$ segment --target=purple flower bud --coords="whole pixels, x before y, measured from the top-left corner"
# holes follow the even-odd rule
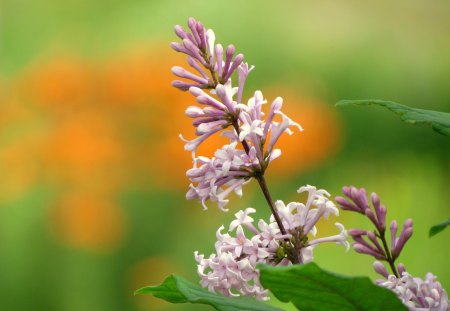
[[[195,82],[202,84],[208,84],[208,80],[207,80],[204,78],[197,76],[194,74],[188,71],[183,68],[178,66],[174,66],[171,70],[173,74],[179,77],[189,79]]]
[[[358,236],[367,235],[367,231],[359,229],[350,229],[348,230],[348,234],[349,234],[353,237]]]
[[[367,235],[370,240],[380,253],[384,253],[384,251],[383,249],[377,240],[376,236],[374,232],[369,231],[368,230]]]
[[[187,35],[183,28],[179,25],[176,25],[174,28],[175,33],[179,38],[183,40],[183,39],[187,38]]]
[[[217,72],[219,76],[222,76],[223,72],[223,48],[221,44],[217,44],[215,47],[215,52],[217,67]]]
[[[171,42],[170,44],[171,48],[177,52],[185,53],[186,54],[190,55],[190,53],[186,48],[185,46],[177,42]]]
[[[243,61],[244,57],[243,54],[238,54],[233,61],[231,66],[225,76],[224,79],[226,81],[229,79],[232,74],[236,69]]]
[[[197,97],[201,95],[205,95],[205,94],[200,88],[196,87],[191,87],[189,90],[189,91],[193,96]]]
[[[207,46],[206,40],[207,42],[206,34],[206,30],[205,28],[201,22],[198,22],[197,25],[197,31],[199,35],[200,39],[199,45],[201,50],[205,51],[206,49],[206,44]]]
[[[203,117],[205,115],[203,109],[197,106],[189,106],[185,111],[185,113],[188,117],[193,118]]]
[[[368,204],[366,192],[364,188],[358,189],[354,187],[351,187],[350,190],[346,189],[345,189],[347,193],[349,198],[356,204],[361,211],[363,211],[368,208],[369,208],[369,204]]]
[[[377,259],[384,260],[385,260],[385,258],[384,256],[365,246],[359,243],[353,243],[352,245],[355,251],[362,254],[366,254],[372,256]]]
[[[413,225],[413,220],[411,219],[407,219],[404,223],[404,228],[412,227]]]
[[[265,121],[265,126],[263,132],[263,137],[266,138],[268,133],[269,128],[275,115],[275,113],[281,109],[283,103],[283,99],[280,97],[278,97],[272,102],[268,117],[267,118]]]
[[[401,263],[399,263],[397,267],[397,269],[399,273],[400,277],[405,271],[406,273],[406,269],[405,266]]]
[[[397,239],[396,236],[398,228],[397,222],[394,220],[393,220],[390,225],[391,239],[391,251],[395,248],[396,240]]]
[[[229,112],[234,112],[235,108],[233,104],[231,96],[230,97],[228,93],[227,95],[227,91],[226,86],[218,84],[216,88],[217,96],[221,99],[223,103],[227,108]]]
[[[345,198],[338,196],[339,197],[335,197],[335,200],[343,210],[348,210],[357,212],[362,213],[362,211],[357,206],[352,203],[348,202]]]
[[[207,117],[203,118],[199,118],[193,121],[192,124],[194,127],[198,127],[201,124],[208,123],[216,121],[219,121],[216,118],[212,117]]]
[[[226,56],[225,65],[223,70],[222,77],[225,77],[230,67],[230,66],[232,59],[233,56],[235,52],[235,48],[233,45],[229,45],[226,50]]]
[[[361,236],[352,236],[353,240],[357,243],[362,245],[368,249],[369,249],[374,252],[379,254],[383,254],[384,256],[384,252],[382,251],[380,252],[377,248],[372,245]]]
[[[380,201],[379,197],[376,193],[372,192],[374,193],[371,193],[371,200],[374,207],[375,211],[379,210],[380,206]]]
[[[194,58],[190,57],[189,56],[187,60],[189,65],[200,73],[205,79],[209,80],[209,78],[205,71],[201,68],[195,60]]]
[[[197,30],[197,22],[193,17],[189,18],[188,23],[189,28],[190,28],[195,40],[196,41],[192,43],[196,43],[198,47],[199,46],[201,42],[201,40]]]
[[[183,81],[176,80],[172,82],[172,86],[183,91],[186,91],[190,89],[191,87],[198,86],[197,84],[187,83]]]
[[[386,227],[386,218],[387,210],[385,206],[383,205],[381,205],[379,213],[378,220],[383,231],[385,231]]]
[[[412,236],[413,232],[413,228],[411,227],[403,227],[403,229],[392,253],[395,258],[397,258],[400,254],[404,246],[411,236]]]
[[[373,192],[371,195],[371,201],[375,211],[377,217],[378,223],[379,223],[381,228],[379,228],[384,230],[385,226],[385,213],[383,213],[382,209],[381,209],[379,196],[375,193]]]
[[[345,195],[350,198],[351,198],[351,194],[352,188],[351,186],[344,186],[342,189],[342,191],[344,194]]]
[[[366,208],[365,211],[365,215],[370,219],[377,229],[381,231],[380,225],[377,220],[374,213],[370,208]]]
[[[217,100],[207,95],[201,95],[196,97],[198,103],[210,106],[220,110],[222,110],[226,109],[225,105],[220,102]]]
[[[196,59],[201,62],[203,66],[206,66],[207,64],[206,62],[200,54],[200,50],[198,48],[191,40],[187,39],[183,39],[183,44],[186,50],[187,50],[186,54]]]
[[[375,261],[373,264],[374,271],[381,275],[387,279],[389,275],[389,274],[387,270],[384,265],[380,262],[379,261]]]

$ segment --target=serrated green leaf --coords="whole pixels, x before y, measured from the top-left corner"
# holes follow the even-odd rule
[[[448,220],[442,223],[435,225],[431,227],[429,233],[429,237],[431,237],[442,231],[448,226],[450,225],[450,217]]]
[[[429,125],[437,132],[445,136],[450,137],[450,113],[427,110],[409,107],[404,105],[389,101],[379,100],[342,100],[336,103],[336,106],[344,106],[355,105],[359,106],[372,105],[376,105],[384,107],[399,115],[404,122],[414,124],[424,124]]]
[[[280,301],[287,302],[292,302],[299,310],[314,311],[326,311],[331,310],[348,311],[352,311],[356,310],[361,311],[406,311],[408,310],[397,297],[394,293],[387,289],[373,284],[368,277],[349,277],[335,274],[322,270],[314,263],[310,263],[303,265],[296,265],[288,267],[274,267],[266,265],[257,266],[260,270],[260,280],[263,286],[271,291]]]
[[[209,305],[220,311],[283,311],[281,309],[259,302],[252,298],[246,297],[239,297],[229,298],[218,294],[212,293],[207,290],[202,288],[198,285],[191,283],[183,278],[175,275],[170,275],[160,286],[150,286],[142,288],[136,291],[135,294],[151,294],[158,298],[165,300],[172,303],[185,303],[204,304]]]

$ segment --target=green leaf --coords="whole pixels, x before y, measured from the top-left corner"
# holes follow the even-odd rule
[[[336,103],[336,106],[344,106],[355,105],[359,106],[372,105],[376,105],[384,107],[399,115],[404,122],[414,124],[422,124],[431,125],[432,128],[439,133],[445,136],[450,136],[450,113],[428,110],[413,108],[390,101],[376,100],[342,100]]]
[[[271,291],[280,301],[287,302],[291,301],[299,310],[318,311],[338,310],[343,311],[357,310],[362,311],[374,311],[378,310],[389,311],[389,310],[396,311],[408,310],[397,297],[394,293],[387,289],[373,284],[368,277],[349,277],[335,274],[322,270],[314,263],[310,263],[303,265],[297,265],[286,267],[274,267],[266,265],[257,266],[260,271],[260,280],[263,286]]]
[[[449,225],[450,225],[450,217],[448,220],[442,223],[432,226],[429,231],[429,237],[431,237],[442,231]]]
[[[135,294],[151,294],[157,297],[172,303],[189,303],[210,305],[217,310],[222,311],[282,311],[281,309],[259,302],[252,298],[248,297],[237,297],[229,298],[218,294],[212,293],[207,290],[200,287],[199,285],[193,284],[183,278],[175,275],[170,275],[160,286],[150,286],[142,288],[136,291]]]

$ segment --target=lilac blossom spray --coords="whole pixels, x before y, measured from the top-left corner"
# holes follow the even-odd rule
[[[327,191],[309,185],[298,188],[299,193],[306,192],[308,197],[305,203],[291,202],[287,204],[280,200],[273,201],[264,175],[272,161],[281,156],[281,150],[276,148],[276,144],[281,135],[304,130],[301,126],[282,112],[283,101],[281,97],[274,98],[268,110],[262,108],[268,103],[261,91],[257,91],[244,103],[243,96],[245,81],[254,67],[245,62],[243,54],[237,54],[234,45],[223,46],[215,41],[215,33],[210,29],[206,29],[202,23],[190,17],[187,30],[175,25],[175,33],[181,41],[170,43],[173,49],[186,55],[190,70],[179,67],[172,67],[173,74],[182,79],[173,82],[173,86],[182,91],[189,91],[198,104],[187,107],[185,114],[192,119],[196,138],[189,140],[180,135],[185,144],[184,149],[192,153],[193,166],[186,174],[191,183],[185,198],[200,200],[203,208],[207,210],[207,202],[215,202],[220,210],[226,211],[230,193],[242,194],[242,187],[253,179],[257,181],[272,213],[268,222],[261,219],[255,222],[251,215],[256,209],[248,208],[235,214],[236,218],[227,228],[221,226],[217,231],[216,252],[207,257],[195,251],[195,257],[202,286],[226,296],[248,295],[261,300],[268,300],[268,291],[260,285],[257,264],[284,265],[300,264],[312,261],[314,248],[321,243],[332,242],[344,245],[348,251],[347,232],[342,224],[336,223],[339,233],[330,237],[315,238],[317,231],[316,224],[321,217],[327,219],[332,214],[337,217],[339,212]],[[213,135],[221,135],[229,139],[229,143],[218,148],[212,158],[198,155],[196,151],[203,142]],[[232,78],[237,75],[238,84],[233,87]]]

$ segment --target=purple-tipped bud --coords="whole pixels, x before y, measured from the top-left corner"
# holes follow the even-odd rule
[[[372,192],[374,193],[371,193],[371,201],[373,205],[375,210],[379,210],[380,206],[380,201],[379,197],[376,193]]]
[[[205,28],[201,22],[198,22],[197,25],[197,33],[199,34],[200,40],[199,45],[201,49],[201,50],[205,51],[206,49],[206,44],[207,46],[206,40],[207,42],[206,34],[206,30]]]
[[[369,249],[373,252],[374,252],[378,254],[383,254],[384,256],[384,252],[382,251],[381,251],[364,239],[363,236],[359,235],[355,235],[357,236],[352,236],[353,240],[357,243],[362,245],[368,249]]]
[[[224,104],[223,104],[217,100],[209,96],[205,95],[199,95],[201,96],[197,96],[196,99],[198,103],[210,106],[220,110],[224,110],[226,108]]]
[[[188,57],[187,61],[189,65],[200,73],[203,77],[204,78],[208,80],[209,78],[207,74],[205,72],[198,64],[193,57]]]
[[[225,77],[230,67],[233,56],[235,52],[235,48],[233,45],[229,45],[226,50],[226,56],[225,65],[223,70],[222,77]]]
[[[187,39],[183,39],[183,44],[187,50],[189,50],[191,52],[192,56],[201,55],[199,54],[199,50],[198,48],[191,40]]]
[[[378,218],[380,225],[383,230],[384,231],[386,227],[386,220],[387,210],[385,206],[383,205],[381,205],[379,214]]]
[[[390,225],[391,239],[391,249],[392,251],[395,247],[396,242],[397,238],[396,236],[398,228],[397,222],[394,220],[393,220]]]
[[[380,244],[379,243],[374,232],[369,231],[368,230],[367,235],[369,239],[377,249],[380,253],[384,253],[384,251]]]
[[[342,191],[344,194],[345,195],[350,198],[351,198],[351,194],[352,188],[351,186],[344,186],[342,189]]]
[[[382,218],[384,218],[383,217],[381,209],[379,196],[375,193],[373,192],[371,195],[371,201],[375,211],[377,218],[378,221],[381,226],[384,222]]]
[[[368,203],[366,190],[364,188],[360,188],[358,192],[358,196],[354,198],[356,199],[355,203],[357,203],[362,209],[366,209],[369,208],[369,203]]]
[[[351,187],[350,194],[351,199],[357,204],[359,203],[357,202],[356,201],[359,195],[359,192],[357,188],[355,187]]]
[[[174,28],[175,33],[179,38],[183,40],[183,39],[187,38],[187,35],[183,28],[179,25],[176,25]]]
[[[406,272],[406,267],[401,263],[399,263],[397,267],[397,269],[399,273],[399,274],[401,277],[403,273]]]
[[[202,84],[208,84],[208,80],[202,77],[200,77],[188,71],[183,68],[178,66],[174,66],[171,70],[173,74],[179,77],[189,79],[195,82]]]
[[[353,243],[352,245],[355,251],[362,254],[366,254],[372,256],[377,259],[384,260],[385,260],[385,257],[381,254],[380,254],[369,248],[359,243]]]
[[[201,95],[205,95],[205,94],[200,88],[196,87],[191,87],[189,90],[189,91],[193,96],[197,97]]]
[[[215,52],[217,67],[217,72],[219,76],[222,76],[223,72],[223,48],[221,44],[217,44],[215,47]]]
[[[380,225],[377,220],[374,213],[370,208],[366,208],[365,211],[365,215],[370,219],[377,229],[381,231]]]
[[[365,235],[367,235],[367,231],[359,229],[350,229],[346,232],[349,232],[347,233],[353,237]]]
[[[185,111],[185,113],[188,117],[193,118],[201,117],[205,115],[204,114],[203,109],[197,106],[189,106]]]
[[[353,211],[361,213],[363,212],[355,205],[346,200],[345,198],[338,196],[339,197],[335,197],[335,201],[342,208],[340,209]]]
[[[231,59],[233,56],[235,52],[235,49],[234,45],[231,44],[227,46],[226,53],[226,57]]]
[[[413,225],[413,220],[411,219],[407,219],[404,223],[403,227],[406,228],[412,227]]]
[[[229,112],[234,112],[234,106],[232,102],[232,99],[227,94],[227,92],[226,87],[220,84],[216,87],[217,96],[221,99],[223,103],[227,108]]]
[[[190,56],[198,60],[203,66],[207,66],[207,64],[203,57],[200,55],[200,51],[199,49],[191,40],[187,39],[183,39],[183,44],[187,52],[183,52]]]
[[[217,121],[217,118],[211,117],[207,117],[203,118],[199,118],[193,121],[192,124],[195,127],[199,127],[199,125],[204,124],[211,122]],[[206,131],[202,128],[199,128],[200,133],[201,132],[205,132]]]
[[[182,91],[186,91],[190,89],[191,87],[196,86],[197,86],[197,84],[187,83],[183,81],[176,80],[172,82],[172,86],[176,88],[181,90]]]
[[[413,232],[413,228],[411,227],[404,227],[403,229],[392,253],[393,253],[394,258],[397,258],[400,254],[404,246],[411,236],[412,236]]]
[[[191,53],[185,48],[185,46],[177,42],[171,42],[170,44],[171,48],[177,52],[179,52],[187,54]]]
[[[280,97],[278,97],[272,102],[268,117],[267,118],[265,124],[266,122],[263,132],[263,137],[267,138],[268,131],[276,112],[280,110],[283,104],[283,99]]]
[[[238,54],[233,61],[231,66],[227,72],[224,78],[224,81],[227,81],[238,66],[242,63],[244,58],[243,54]]]
[[[373,264],[374,271],[381,275],[387,279],[389,275],[389,274],[387,270],[384,265],[380,262],[379,261],[375,261]]]
[[[196,41],[192,43],[196,43],[198,47],[199,46],[201,42],[201,40],[197,30],[197,22],[193,17],[189,18],[188,23],[189,28],[190,28],[195,40]]]

